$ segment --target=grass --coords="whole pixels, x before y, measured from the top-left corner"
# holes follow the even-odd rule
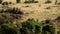
[[[31,10],[32,12],[35,12],[31,14],[28,14],[29,15],[24,18],[24,20],[29,18],[39,19],[41,21],[41,20],[45,20],[45,19],[49,18],[49,19],[53,19],[60,15],[60,13],[58,9],[59,7],[56,8],[56,7],[51,7],[52,9],[48,11],[48,10],[44,9],[44,7],[47,7],[48,5],[44,5],[42,4],[40,7],[38,6],[39,4],[36,4],[34,3],[34,4],[15,4],[15,5],[12,5],[12,7],[18,7],[18,8],[21,8],[22,11],[24,12],[31,13]],[[23,6],[29,5],[30,7],[27,6],[27,7],[22,7]],[[52,4],[49,5],[54,6]],[[27,7],[28,7],[28,8]],[[48,7],[49,8],[49,7]],[[54,14],[54,15],[53,15]]]
[[[46,20],[46,22],[49,22],[49,20],[46,20],[46,19],[51,19],[51,20],[54,20],[57,16],[60,16],[60,9],[59,9],[60,7],[52,7],[52,6],[55,6],[54,4],[43,4],[44,3],[40,4],[40,3],[22,4],[22,3],[21,4],[7,5],[7,6],[11,6],[11,7],[17,7],[17,8],[20,8],[22,12],[27,12],[28,16],[25,16],[23,18],[24,21],[26,21],[28,18],[32,18],[35,19],[35,20],[38,19],[37,21],[43,21]],[[50,10],[46,10],[46,9],[50,9]],[[25,7],[22,7],[22,6],[25,6]],[[48,6],[51,6],[51,7],[48,7]],[[50,8],[52,8],[51,10]],[[46,9],[43,8],[46,8]],[[20,23],[20,20],[19,20]],[[3,8],[3,9],[5,9]],[[8,11],[10,11],[8,10]],[[16,11],[15,12],[16,13]],[[5,17],[4,15],[3,15]],[[8,16],[10,16],[8,15]],[[60,17],[58,19],[60,18]],[[41,5],[41,6],[40,5]],[[39,7],[40,6],[40,7]],[[28,8],[27,7],[28,7]],[[47,8],[46,7],[47,7]],[[15,9],[14,9],[15,10]],[[20,12],[20,11],[19,11]],[[13,13],[13,12],[12,12]],[[29,14],[28,14],[29,13]],[[17,16],[16,16],[17,17]],[[55,23],[55,22],[54,23]]]

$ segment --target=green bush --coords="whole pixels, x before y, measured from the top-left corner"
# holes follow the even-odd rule
[[[44,3],[52,3],[52,1],[48,0]]]
[[[12,2],[9,2],[9,4],[12,4]]]
[[[28,20],[22,23],[22,28],[20,30],[21,34],[25,34],[23,33],[28,34],[36,34],[37,32],[37,34],[41,33],[42,28],[40,27],[42,27],[41,24],[40,24],[34,20],[32,19],[28,19]]]
[[[38,3],[38,1],[33,2],[36,3]]]
[[[10,16],[14,19],[18,19],[23,17],[20,15],[24,15],[24,12],[20,11],[20,9],[18,8],[14,8],[16,7],[12,8],[11,10],[11,8],[4,10],[5,9],[0,10],[0,13],[10,14]]]
[[[8,5],[10,3],[6,2],[3,2],[2,5]]]
[[[23,3],[31,3],[31,1],[26,1]]]
[[[13,29],[11,25],[9,28],[9,25],[5,25],[7,24],[3,25],[2,25],[0,29],[0,34],[17,34],[17,31],[14,27]],[[14,25],[13,24],[13,26],[14,26]]]
[[[20,3],[20,0],[16,0],[16,3]]]
[[[2,5],[7,5],[12,4],[12,2],[3,2]]]
[[[47,23],[43,25],[39,22],[34,20],[35,19],[28,19],[27,21],[21,22],[19,25],[17,21],[16,24],[13,24],[13,22],[11,23],[8,22],[7,24],[5,23],[1,25],[0,26],[0,34],[55,34],[55,29],[54,25],[52,25],[48,23]],[[8,15],[4,16],[6,19],[9,17],[5,17]],[[49,20],[46,20],[46,22],[49,22]],[[3,19],[2,21],[4,22]],[[0,21],[1,21],[1,20],[0,19]]]
[[[43,26],[42,33],[43,34],[55,34],[55,27],[52,25],[48,25],[50,24]]]
[[[26,1],[23,3],[38,3],[38,1],[33,0],[31,1]]]
[[[5,23],[11,23],[15,20],[9,15],[11,14],[9,14],[3,13],[5,14],[0,14],[0,25],[4,24]]]

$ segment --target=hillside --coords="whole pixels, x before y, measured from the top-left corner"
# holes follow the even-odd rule
[[[13,0],[4,0],[2,1],[0,0],[1,1],[0,4],[0,31],[1,29],[0,34],[9,34],[7,33],[12,34],[60,34],[60,0],[34,0],[36,1],[32,0],[27,1],[25,0],[19,0],[21,1],[17,0],[19,1]],[[26,1],[26,2],[25,3],[25,1]]]

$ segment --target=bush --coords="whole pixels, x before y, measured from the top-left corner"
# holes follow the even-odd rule
[[[9,4],[12,4],[12,2],[9,2]]]
[[[44,27],[43,25],[42,33],[45,34],[55,34],[55,27],[52,25],[45,25]]]
[[[60,5],[60,1],[59,3],[55,3],[58,5]]]
[[[33,19],[29,19],[26,21],[19,23],[21,24],[17,24],[19,22],[16,22],[16,24],[11,23],[5,24],[7,23],[2,24],[0,27],[0,34],[55,34],[55,29],[54,25],[48,24],[50,23],[42,25],[40,22],[36,21]],[[45,22],[50,22],[48,20]],[[0,21],[1,21],[1,20],[0,19]],[[3,20],[3,22],[4,22],[4,21]],[[59,33],[59,32],[58,31],[58,33]]]
[[[1,32],[0,34],[13,34],[17,34],[17,30],[16,32],[15,28],[8,27],[10,26],[8,25],[2,25],[0,29],[0,33]]]
[[[15,7],[12,9],[8,9],[4,12],[8,13],[17,14],[24,14],[22,11],[21,12],[19,8],[15,8]]]
[[[52,1],[48,0],[44,3],[52,3]]]
[[[20,3],[20,0],[16,0],[16,3]]]
[[[22,23],[22,28],[20,30],[21,34],[25,34],[23,33],[28,34],[36,34],[37,32],[37,34],[40,33],[41,33],[41,24],[40,24],[34,20],[32,19],[28,19],[28,20]]]
[[[19,10],[21,9],[15,8],[11,9],[13,10],[9,9],[5,12],[11,13],[11,15],[14,19],[18,19],[23,17],[21,15],[25,14],[21,11]]]
[[[10,3],[6,2],[3,2],[2,5],[8,5]]]
[[[3,13],[5,14],[0,14],[0,25],[4,24],[5,23],[11,23],[15,20],[9,15],[11,14],[9,14]]]
[[[37,1],[31,0],[33,1],[26,1],[23,3],[38,3],[38,1]]]
[[[0,10],[0,13],[6,13],[10,14],[10,15],[13,19],[17,19],[22,18],[22,14],[23,16],[24,14],[25,13],[19,10],[21,9],[17,8],[14,7],[14,8],[11,9],[11,8],[4,10],[5,9]]]
[[[50,22],[50,20],[48,19],[44,21],[46,22],[44,23],[49,24]]]
[[[23,3],[32,3],[30,1],[26,1]]]
[[[33,2],[36,3],[38,3],[38,1]]]

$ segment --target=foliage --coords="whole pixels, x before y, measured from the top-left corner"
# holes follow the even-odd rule
[[[55,32],[55,27],[52,25],[46,24],[48,25],[43,26],[42,33],[43,34],[54,34]]]
[[[8,5],[13,3],[11,2],[9,2],[5,1],[7,2],[2,2],[2,5]]]
[[[54,25],[50,25],[49,23],[44,24],[43,26],[40,22],[33,20],[35,19],[27,19],[29,20],[19,23],[21,24],[17,24],[9,23],[8,21],[7,25],[5,22],[4,24],[0,26],[1,27],[0,30],[0,34],[9,34],[7,33],[12,34],[55,34],[55,29]],[[47,23],[48,21],[50,20],[46,20]],[[17,21],[16,23],[18,23]]]
[[[41,24],[40,24],[32,19],[28,19],[28,20],[22,23],[22,28],[20,30],[21,34],[25,34],[23,33],[30,34],[35,34],[38,33],[36,34],[41,33],[41,28],[42,30],[41,26],[42,28]]]
[[[10,9],[4,10],[4,9],[0,10],[0,34],[54,34],[55,33],[55,28],[54,25],[49,24],[50,23],[50,20],[47,20],[45,21],[45,24],[42,25],[41,23],[43,22],[40,23],[40,22],[38,22],[38,20],[36,21],[34,19],[28,19],[27,21],[24,21],[24,22],[20,22],[20,24],[17,24],[18,22],[14,20],[16,20],[19,19],[21,17],[21,15],[24,15],[24,13],[19,8],[16,8],[15,7],[13,8],[12,9],[10,8]],[[60,19],[60,17],[58,17],[57,19]],[[13,24],[14,22],[15,24]],[[20,17],[18,18],[18,17]],[[28,7],[28,6],[27,6]]]
[[[44,3],[52,3],[52,1],[48,0]]]
[[[56,4],[60,5],[60,1],[59,3]]]
[[[12,4],[12,2],[9,2],[9,4]]]
[[[11,23],[15,20],[8,14],[4,13],[5,14],[0,14],[0,25],[2,25],[4,23]]]
[[[3,2],[2,5],[8,5],[10,3],[6,2]]]
[[[15,8],[15,6],[12,10],[11,8],[6,10],[5,12],[7,13],[18,14],[23,14],[22,10],[21,12],[19,8]]]
[[[20,3],[20,0],[16,0],[16,3]]]
[[[10,8],[6,10],[2,9],[1,11],[0,9],[0,13],[5,13],[8,14],[6,13],[10,14],[11,17],[15,19],[22,18],[23,13],[24,14],[22,11],[21,12],[19,8],[14,8],[16,7],[12,8],[13,9]]]
[[[15,28],[12,28],[12,26],[15,26],[13,25],[11,26],[11,24],[9,25],[6,24],[1,26],[0,31],[1,33],[0,34],[17,34],[17,30]],[[10,27],[9,27],[10,26]]]
[[[30,1],[26,1],[23,3],[38,3],[38,1],[32,0],[28,0]]]

